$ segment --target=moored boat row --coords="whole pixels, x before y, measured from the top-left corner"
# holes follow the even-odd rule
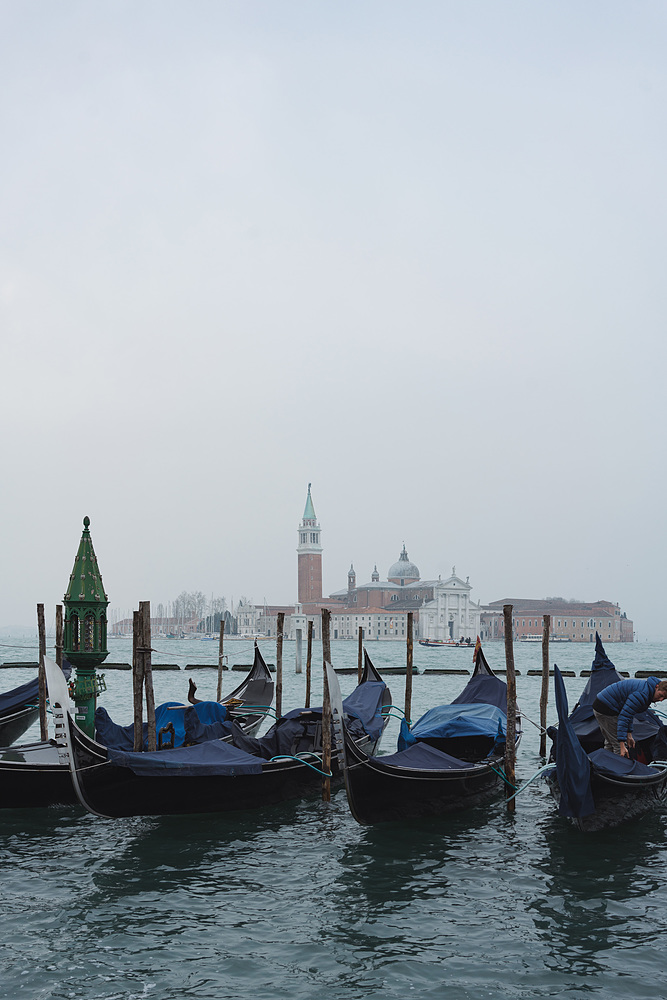
[[[132,727],[117,727],[101,708],[96,716],[96,739],[88,738],[73,722],[66,679],[52,661],[46,661],[49,695],[57,725],[56,740],[0,748],[0,805],[5,808],[79,803],[91,812],[108,817],[202,813],[258,808],[317,793],[325,776],[322,745],[323,709],[295,709],[276,721],[264,736],[256,736],[273,698],[273,680],[256,646],[254,665],[243,682],[220,703],[199,701],[192,681],[187,704],[167,703],[156,712],[160,750],[134,752]],[[379,743],[393,707],[389,690],[366,653],[362,683],[343,701],[334,669],[327,664],[327,677],[332,699],[333,750],[330,777],[335,785],[345,783],[348,805],[355,819],[364,824],[442,815],[493,801],[504,787],[507,686],[489,667],[479,642],[473,655],[473,674],[451,704],[434,706],[412,725],[403,718],[396,753],[379,754]],[[661,801],[667,789],[667,729],[651,710],[636,719],[637,759],[630,761],[606,750],[591,705],[601,690],[621,679],[605,653],[598,635],[592,673],[573,712],[569,714],[560,670],[554,668],[559,725],[548,730],[554,746],[546,780],[562,815],[570,817],[582,830],[596,830],[632,819]],[[521,736],[520,715],[516,743]]]

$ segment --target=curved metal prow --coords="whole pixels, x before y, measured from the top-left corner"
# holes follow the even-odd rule
[[[72,737],[69,712],[72,705],[65,678],[60,668],[51,658],[44,657],[48,693],[55,726],[55,740],[57,744],[60,763],[69,767],[71,778],[75,793],[81,805],[89,812],[104,818],[112,818],[92,808],[86,801],[81,789],[76,768],[72,746]]]
[[[326,662],[326,671],[329,690],[331,709],[331,720],[334,739],[334,746],[331,748],[336,750],[340,756],[342,766],[344,766],[344,751],[343,716],[343,709],[341,692],[337,676],[331,664]]]

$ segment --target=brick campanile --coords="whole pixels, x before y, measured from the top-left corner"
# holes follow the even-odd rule
[[[311,496],[311,484],[309,484],[307,497],[302,521],[298,528],[298,603],[305,604],[319,601],[322,597],[322,547],[320,543],[321,530],[315,514]]]

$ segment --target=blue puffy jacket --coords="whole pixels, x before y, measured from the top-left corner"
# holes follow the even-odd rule
[[[627,735],[632,732],[632,723],[635,715],[647,711],[655,695],[655,689],[660,679],[652,676],[646,679],[625,679],[607,686],[598,695],[599,700],[605,703],[618,718],[617,727],[617,740],[627,743]]]

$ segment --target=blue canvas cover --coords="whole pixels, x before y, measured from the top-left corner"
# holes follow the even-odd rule
[[[453,700],[452,704],[474,704],[481,703],[494,705],[506,715],[507,703],[507,688],[505,682],[494,675],[481,673],[472,676],[468,683],[461,693]]]
[[[215,740],[200,745],[153,752],[129,752],[113,749],[108,750],[110,762],[116,766],[128,768],[135,774],[139,776],[172,777],[229,776],[260,774],[262,770],[262,760],[228,744]]]
[[[9,715],[23,707],[29,705],[38,705],[39,701],[39,682],[38,677],[4,693],[0,694],[0,716]],[[69,679],[71,672],[71,665],[65,660],[62,668],[65,678]]]
[[[383,696],[386,689],[385,683],[380,681],[368,681],[358,685],[350,695],[343,700],[343,712],[346,717],[356,719],[362,724],[364,731],[374,739],[378,737],[382,731],[385,721],[381,714]],[[322,713],[322,706],[308,709],[301,708],[293,710],[283,716],[281,720],[293,720],[302,717],[306,712],[321,719]]]
[[[390,755],[385,755],[376,759],[382,762],[396,766],[422,770],[445,770],[470,769],[472,765],[468,762],[463,761],[448,754],[428,744],[416,742],[412,744],[406,749]]]
[[[640,778],[649,776],[654,777],[659,771],[637,760],[633,760],[621,756],[605,749],[598,749],[588,755],[596,771],[610,777],[629,777]]]
[[[595,813],[595,805],[591,789],[591,764],[580,742],[568,717],[568,705],[565,687],[560,670],[555,665],[554,675],[555,699],[559,722],[556,746],[556,764],[558,781],[561,793],[559,811],[562,816],[580,818]]]
[[[427,738],[449,738],[479,736],[496,738],[499,733],[504,734],[506,723],[506,714],[497,705],[480,702],[462,705],[456,703],[438,706],[428,711],[410,728],[402,726],[398,744],[399,751],[404,750],[419,740]]]
[[[386,687],[385,682],[375,681],[367,681],[356,688],[343,702],[343,710],[345,715],[359,720],[368,734],[375,740],[381,734],[385,721],[381,714],[383,697]]]
[[[606,653],[598,633],[596,631],[595,655],[592,663],[591,674],[577,703],[570,716],[570,721],[579,739],[585,741],[592,738],[602,738],[592,707],[596,698],[604,688],[623,679]],[[636,740],[643,740],[656,735],[660,728],[660,720],[650,711],[637,714],[633,724],[633,735]]]
[[[185,745],[204,743],[216,739],[221,739],[230,735],[232,731],[231,721],[227,717],[227,710],[224,706],[216,702],[200,702],[186,709],[184,715]]]
[[[156,740],[159,730],[171,723],[174,728],[174,747],[183,747],[186,741],[186,713],[194,712],[196,717],[202,724],[199,742],[204,741],[211,730],[204,728],[219,723],[225,723],[227,712],[226,707],[217,702],[203,701],[191,706],[185,706],[179,702],[167,702],[156,707]],[[106,747],[122,750],[134,750],[134,725],[120,726],[113,722],[105,709],[100,706],[95,713],[95,726],[98,740]],[[145,722],[143,728],[143,747],[147,747],[148,728]],[[171,733],[163,733],[163,742],[171,743]],[[196,728],[190,714],[190,734]],[[229,728],[223,731],[223,735],[227,734]]]

